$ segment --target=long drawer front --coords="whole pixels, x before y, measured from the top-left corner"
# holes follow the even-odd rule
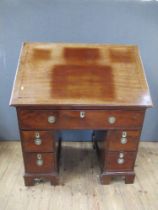
[[[111,110],[96,110],[60,110],[34,110],[22,109],[18,111],[18,115],[20,123],[21,128],[24,129],[93,129],[99,129],[122,128],[120,127],[127,128],[140,128],[142,125],[144,117],[144,111],[133,111]]]

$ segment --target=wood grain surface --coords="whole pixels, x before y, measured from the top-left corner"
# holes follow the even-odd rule
[[[27,152],[52,152],[56,151],[56,139],[54,137],[54,132],[51,131],[21,131],[21,139],[24,151]],[[37,139],[36,134],[38,132],[39,134],[39,138],[41,142],[42,143],[38,145],[35,143],[35,139]]]
[[[63,146],[60,172],[61,176],[64,181],[63,185],[61,185],[54,187],[48,182],[37,184],[33,187],[25,187],[23,183],[23,178],[21,175],[23,172],[23,163],[20,142],[0,142],[0,210],[31,210],[36,209],[41,210],[45,209],[50,210],[110,210],[125,210],[129,209],[146,210],[157,210],[158,204],[158,189],[157,185],[158,181],[158,157],[158,143],[148,142],[141,142],[135,168],[136,174],[135,183],[132,185],[125,185],[121,177],[116,177],[112,181],[110,185],[100,185],[99,176],[99,171],[100,171],[96,154],[92,149],[92,145],[89,143],[78,143],[64,142]]]
[[[19,63],[15,79],[10,105],[16,106],[21,105],[51,105],[58,106],[62,105],[63,107],[70,106],[99,106],[103,107],[124,106],[129,106],[148,107],[152,106],[150,95],[141,60],[137,46],[129,45],[110,45],[88,44],[72,44],[50,43],[24,43],[19,60]]]
[[[119,151],[117,150],[124,151],[133,151],[137,150],[137,148],[139,141],[141,133],[141,130],[126,130],[127,135],[126,140],[127,138],[127,142],[123,144],[122,142],[121,144],[122,132],[125,130],[115,130],[113,131],[108,131],[107,134],[106,138],[107,140],[107,144],[108,144],[107,146],[110,152],[111,151]]]
[[[42,174],[43,173],[47,173],[56,172],[56,154],[52,153],[46,153],[42,152],[44,153],[27,153],[23,154],[25,155],[25,168],[27,173],[38,173]],[[39,166],[38,166],[36,162],[37,160],[37,155],[41,155],[42,161],[43,161],[43,165]]]
[[[144,117],[144,111],[137,111],[115,110],[99,110],[101,111],[95,110],[86,110],[85,113],[85,117],[83,118],[80,117],[80,112],[84,111],[82,110],[35,110],[23,109],[19,109],[18,112],[20,127],[23,129],[104,129],[127,128],[141,128],[143,123]],[[50,123],[49,124],[48,119],[50,116],[54,116],[56,120],[54,123]],[[114,119],[116,119],[115,123],[111,124],[108,121],[111,116],[116,118]]]

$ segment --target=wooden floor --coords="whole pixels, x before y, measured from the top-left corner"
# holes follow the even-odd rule
[[[21,152],[20,142],[0,142],[0,210],[70,210],[142,210],[158,210],[158,143],[141,143],[140,146],[135,168],[136,174],[135,184],[129,185],[125,185],[123,181],[119,178],[113,180],[111,184],[107,186],[100,185],[99,180],[99,174],[100,172],[95,152],[90,143],[63,143],[63,146],[61,160],[60,173],[62,185],[55,187],[50,185],[49,182],[39,184],[33,187],[25,187],[24,185],[22,176],[23,172],[23,164]]]

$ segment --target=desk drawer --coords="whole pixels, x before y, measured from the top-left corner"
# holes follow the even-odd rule
[[[25,168],[27,173],[48,173],[52,172],[56,170],[56,157],[54,153],[24,153],[25,157]]]
[[[127,128],[132,128],[130,127],[136,128],[140,128],[142,125],[144,117],[144,111],[131,111],[111,110],[101,111],[91,110],[82,111],[78,110],[58,110],[54,111],[50,110],[32,110],[22,109],[24,110],[19,110],[18,114],[20,122],[20,125],[22,129],[89,129],[94,128],[92,129],[97,129],[122,128],[120,127]]]
[[[134,165],[136,156],[136,153],[134,152],[109,152],[106,157],[106,162],[105,169],[108,171],[120,171],[118,172],[124,171],[133,170]]]
[[[114,131],[109,131],[106,138],[108,142],[108,150],[113,151],[121,150],[130,151],[136,151],[137,149],[138,144],[141,133],[141,131],[139,130],[120,130],[112,130]]]
[[[55,139],[54,135],[52,131],[23,131],[21,132],[22,142],[23,148],[25,152],[54,152],[55,150]]]

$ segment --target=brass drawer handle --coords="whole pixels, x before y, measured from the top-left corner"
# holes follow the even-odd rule
[[[48,121],[51,125],[52,124],[56,122],[56,117],[54,116],[50,116],[48,117]]]
[[[118,158],[117,161],[117,163],[121,165],[122,164],[126,161],[122,158]]]
[[[127,138],[123,137],[121,139],[121,144],[126,144],[127,142]]]
[[[109,124],[114,124],[116,122],[116,118],[114,116],[110,116],[108,119]]]
[[[85,113],[86,112],[82,111],[80,113],[80,118],[85,118]]]
[[[37,154],[37,158],[36,162],[37,166],[41,166],[45,163],[44,162],[42,158],[42,155],[41,154]]]
[[[125,162],[124,157],[124,153],[122,152],[119,153],[119,158],[117,160],[118,165],[119,164],[123,164]]]
[[[127,132],[125,131],[122,132],[121,144],[126,144],[127,142]]]
[[[42,143],[42,138],[41,140],[39,132],[37,132],[35,133],[35,137],[34,141],[35,145],[41,145]]]
[[[37,146],[42,144],[42,139],[40,138],[36,138],[38,139],[34,139],[35,146],[36,144]]]

